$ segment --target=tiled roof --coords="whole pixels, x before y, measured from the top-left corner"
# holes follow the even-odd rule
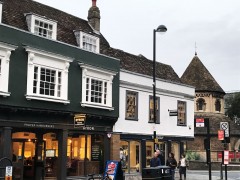
[[[153,70],[153,61],[148,59],[145,57],[141,55],[137,56],[123,51],[118,49],[110,48],[103,50],[103,52],[102,53],[107,55],[113,57],[120,59],[120,68],[125,70],[146,75],[152,76]],[[180,83],[182,82],[171,66],[158,62],[156,62],[156,77],[166,80]]]
[[[88,23],[88,21],[82,19],[64,12],[40,3],[30,0],[1,0],[3,3],[3,12],[2,21],[3,23],[23,30],[28,31],[25,14],[28,13],[32,13],[47,17],[48,18],[57,21],[57,40],[77,47],[77,43],[73,30],[80,30],[84,32],[96,35],[93,30]],[[102,34],[100,34],[100,53],[113,57],[120,59],[121,67],[123,69],[142,74],[152,76],[152,61],[144,57],[131,54],[117,49],[111,48],[109,44]],[[171,66],[157,62],[156,65],[156,77],[162,79],[179,83],[181,83],[180,79]],[[81,7],[78,8],[81,9]]]
[[[75,30],[80,30],[87,33],[94,34],[93,29],[89,26],[88,21],[79,18],[59,10],[43,4],[30,0],[1,0],[3,3],[3,12],[2,21],[3,23],[23,30],[28,31],[27,23],[26,22],[26,17],[23,15],[27,13],[32,13],[57,21],[57,40],[71,45],[77,46],[77,42],[75,36],[73,32]],[[103,36],[100,36],[100,39],[101,45],[105,46],[103,45],[109,46],[108,42],[105,40]]]
[[[225,94],[224,90],[223,90],[207,69],[200,60],[196,54],[183,74],[181,78],[182,82],[189,85],[193,86],[197,89],[194,90],[197,92],[207,91],[208,92],[217,92]]]

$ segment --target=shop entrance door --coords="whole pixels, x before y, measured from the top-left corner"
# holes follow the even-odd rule
[[[20,180],[24,179],[27,180],[34,179],[34,169],[35,153],[36,145],[35,140],[29,140],[17,139],[13,139],[12,143],[13,151],[13,173],[14,177],[16,180]]]

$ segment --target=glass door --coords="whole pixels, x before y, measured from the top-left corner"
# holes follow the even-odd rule
[[[34,179],[34,167],[35,149],[35,139],[34,141],[30,140],[23,140],[17,139],[19,140],[13,140],[12,146],[13,150],[13,157],[12,155],[13,164],[14,170],[13,168],[15,179],[20,179],[18,180],[25,179]]]

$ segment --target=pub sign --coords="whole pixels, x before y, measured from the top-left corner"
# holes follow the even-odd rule
[[[86,114],[76,114],[74,117],[74,126],[75,128],[85,126]]]

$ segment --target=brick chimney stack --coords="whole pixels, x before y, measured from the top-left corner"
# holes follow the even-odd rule
[[[96,0],[92,0],[92,7],[89,9],[88,14],[88,21],[89,23],[94,29],[95,30],[99,32],[100,32],[100,11],[98,7],[96,5]]]

